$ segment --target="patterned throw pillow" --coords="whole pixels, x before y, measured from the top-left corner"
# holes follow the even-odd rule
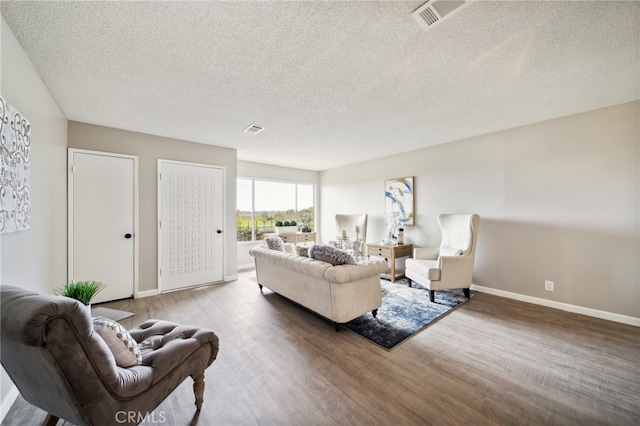
[[[308,257],[309,247],[305,246],[300,246],[296,245],[295,247],[296,253],[297,255],[305,257]]]
[[[281,251],[285,252],[285,247],[284,242],[281,237],[280,237],[276,235],[272,235],[265,238],[265,243],[269,249],[274,250]]]
[[[352,265],[356,263],[354,256],[344,251],[328,245],[316,244],[309,249],[308,256],[313,259],[320,260],[335,265],[343,265],[348,264]]]
[[[130,367],[141,364],[142,358],[140,350],[137,343],[124,327],[117,322],[107,318],[98,316],[93,318],[94,331],[98,333],[107,344],[114,356],[117,365],[121,367]]]

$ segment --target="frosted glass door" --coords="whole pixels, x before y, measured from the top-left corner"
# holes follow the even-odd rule
[[[159,287],[162,292],[223,281],[223,211],[223,189],[224,173],[223,169],[210,166],[181,163],[159,160],[159,261],[160,265],[159,276]]]

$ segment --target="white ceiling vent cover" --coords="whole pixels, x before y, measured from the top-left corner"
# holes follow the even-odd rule
[[[244,130],[245,133],[252,134],[257,134],[264,130],[264,128],[256,125],[252,125],[250,126]]]
[[[432,28],[444,20],[444,18],[450,16],[455,11],[459,10],[468,3],[468,1],[460,0],[429,0],[413,12],[412,15],[425,30]]]

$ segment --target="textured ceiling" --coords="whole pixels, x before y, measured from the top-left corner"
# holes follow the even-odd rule
[[[79,2],[1,2],[3,16],[69,120],[72,120],[238,149],[238,159],[315,170],[321,170],[640,99],[640,2],[574,1],[532,2],[525,1],[473,2],[427,32],[422,29],[410,15],[423,1],[371,1]],[[254,123],[267,129],[256,135],[244,134],[243,130]]]

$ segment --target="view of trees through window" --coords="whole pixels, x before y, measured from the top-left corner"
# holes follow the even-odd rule
[[[237,241],[243,241],[262,240],[264,233],[274,233],[276,221],[296,221],[299,231],[306,225],[313,231],[315,227],[315,206],[314,201],[315,186],[310,184],[291,183],[239,178],[237,182]]]

